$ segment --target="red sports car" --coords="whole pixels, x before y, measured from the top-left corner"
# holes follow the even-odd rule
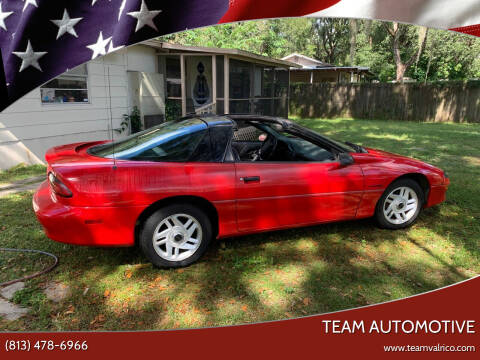
[[[176,267],[190,265],[203,254],[212,239],[342,220],[375,217],[381,227],[395,229],[407,227],[415,221],[422,209],[444,201],[449,183],[448,175],[438,168],[417,160],[349,143],[343,143],[318,134],[286,119],[251,115],[205,116],[199,115],[161,124],[118,141],[79,143],[55,147],[47,151],[48,179],[38,189],[33,200],[34,211],[50,239],[71,244],[101,246],[132,246],[138,243],[146,256],[155,266]]]

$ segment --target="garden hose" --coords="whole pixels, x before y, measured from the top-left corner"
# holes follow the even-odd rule
[[[0,287],[8,286],[9,285],[22,281],[28,280],[39,276],[49,272],[50,271],[56,267],[58,263],[58,258],[56,255],[43,251],[40,250],[24,249],[2,248],[0,248],[0,251],[21,252],[37,253],[49,256],[50,257],[54,258],[54,263],[41,271],[35,273],[31,275],[1,283],[0,282]]]

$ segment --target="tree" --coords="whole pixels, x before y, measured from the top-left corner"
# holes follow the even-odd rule
[[[429,38],[424,53],[419,62],[417,78],[425,81],[430,80],[458,80],[476,78],[480,77],[480,41],[474,37],[457,34],[453,32],[432,29],[429,33]]]
[[[311,41],[312,35],[312,19],[300,18],[299,19],[279,20],[281,19],[253,21],[219,25],[187,31],[159,38],[164,41],[187,45],[239,49],[249,51],[257,54],[276,58],[280,58],[297,51],[301,52],[308,56],[312,56],[315,52],[314,47]]]
[[[480,77],[480,39],[443,30],[428,29],[416,26],[367,20],[296,18],[253,21],[218,25],[179,33],[162,37],[161,40],[187,45],[240,49],[275,58],[280,58],[295,52],[336,65],[355,65],[369,67],[380,81],[402,80],[407,76],[420,81],[451,80],[460,80]]]
[[[314,33],[313,40],[316,44],[316,57],[330,64],[343,64],[348,50],[349,28],[349,24],[347,19],[320,18],[315,20],[313,27]]]
[[[419,59],[425,47],[428,31],[428,29],[422,28],[426,30],[416,31],[418,34],[418,39],[419,45],[417,51],[410,51],[414,46],[414,42],[412,38],[411,30],[412,28],[407,25],[396,23],[398,22],[393,22],[391,27],[388,23],[383,23],[384,26],[392,40],[392,47],[394,59],[396,67],[396,82],[403,82],[406,71],[414,62],[414,61]],[[402,59],[402,52],[404,59],[406,56],[406,60]]]
[[[312,39],[314,35],[313,25],[316,19],[304,18],[293,18],[291,19],[276,19],[279,25],[277,35],[284,38],[286,41],[285,46],[280,50],[284,53],[281,57],[297,52],[310,57],[316,56],[316,47]]]

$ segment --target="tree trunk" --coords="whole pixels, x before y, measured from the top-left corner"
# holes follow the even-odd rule
[[[369,45],[372,46],[373,44],[372,27],[372,20],[365,20],[365,32],[368,39]]]
[[[349,20],[350,40],[350,65],[353,66],[355,62],[356,50],[356,44],[358,28],[358,24],[356,19],[351,19]]]
[[[407,45],[401,41],[402,30],[401,29],[399,23],[394,22],[392,30],[388,25],[384,25],[388,32],[391,36],[393,40],[392,43],[393,50],[393,54],[396,66],[396,81],[403,83],[405,74],[408,68],[413,64],[416,59],[419,59],[425,47],[427,39],[427,31],[419,31],[419,48],[417,52],[410,57],[407,61],[403,61],[401,55],[401,50],[399,50]]]
[[[407,69],[407,65],[401,62],[396,64],[396,81],[402,83],[404,82],[404,76]]]
[[[430,69],[431,63],[431,61],[432,59],[430,54],[429,58],[426,71],[425,76],[425,78],[424,83],[426,84],[427,82]]]

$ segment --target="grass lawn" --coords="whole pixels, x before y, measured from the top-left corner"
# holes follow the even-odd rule
[[[446,204],[424,211],[415,226],[399,232],[377,229],[372,220],[353,221],[235,238],[213,244],[201,261],[187,268],[178,270],[160,270],[152,268],[137,249],[109,249],[78,247],[56,243],[46,238],[34,216],[31,205],[31,193],[16,194],[0,199],[0,247],[20,247],[40,249],[58,254],[61,264],[51,273],[27,282],[27,288],[16,294],[15,301],[30,306],[32,310],[28,315],[14,322],[0,321],[0,330],[99,330],[183,328],[235,324],[294,317],[355,307],[400,298],[434,289],[475,276],[480,270],[480,125],[412,123],[339,119],[335,120],[297,120],[318,131],[334,137],[422,159],[448,171],[452,183]],[[31,271],[48,262],[45,258],[29,261],[29,255],[2,254],[0,258],[0,282]],[[46,299],[41,290],[45,283],[53,280],[70,285],[71,295],[61,303],[54,303]]]
[[[45,174],[47,168],[43,165],[36,165],[28,166],[21,164],[4,171],[0,170],[0,185],[13,182],[40,175]]]

